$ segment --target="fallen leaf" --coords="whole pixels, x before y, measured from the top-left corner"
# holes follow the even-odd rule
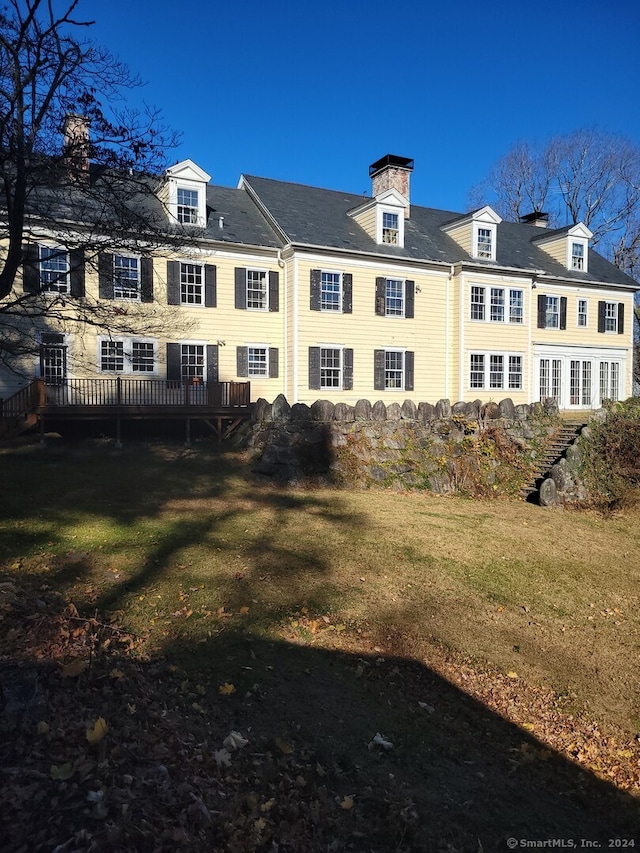
[[[45,734],[49,733],[50,729],[50,726],[44,721],[40,721],[37,725],[37,730],[38,734]]]
[[[124,673],[120,670],[116,668],[113,668],[110,672],[110,677],[116,679],[120,679],[124,678]]]
[[[65,763],[67,764],[56,766],[58,765],[51,765],[50,770],[50,776],[52,780],[64,781],[68,780],[73,774],[73,769],[71,763]]]
[[[293,753],[293,747],[285,741],[280,738],[276,738],[276,744],[277,746],[283,754],[288,755]]]
[[[108,724],[104,718],[100,717],[95,721],[94,726],[86,729],[86,737],[88,742],[93,745],[99,743],[104,738],[107,733],[109,728]]]
[[[247,615],[249,612],[249,607],[247,606],[242,606],[239,611],[239,614],[242,615]]]
[[[260,808],[263,813],[268,813],[271,809],[273,806],[275,802],[276,801],[272,798],[262,804]]]
[[[518,679],[518,675],[515,671],[511,670],[512,671],[507,672],[507,677],[511,679]]]
[[[68,678],[77,677],[83,673],[89,667],[89,661],[81,658],[77,658],[62,667],[61,673],[62,677]]]
[[[233,751],[240,749],[247,745],[248,739],[244,738],[240,732],[234,730],[224,739],[223,746]]]
[[[354,800],[352,796],[345,796],[341,803],[341,808],[344,810],[349,810],[353,808],[354,804]]]
[[[231,756],[229,751],[225,748],[214,752],[214,759],[218,767],[231,765]]]
[[[219,693],[222,695],[232,695],[235,691],[235,686],[228,682],[227,682],[219,686]]]

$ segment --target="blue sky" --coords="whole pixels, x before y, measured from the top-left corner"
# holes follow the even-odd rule
[[[94,40],[108,47],[148,83],[136,96],[161,108],[165,121],[183,137],[172,159],[191,158],[214,177],[212,182],[235,187],[241,172],[358,193],[370,192],[368,165],[388,152],[415,159],[411,199],[418,204],[456,210],[466,210],[468,191],[516,141],[541,139],[590,125],[625,135],[640,146],[640,2],[636,0],[539,0],[525,3],[520,0],[438,0],[327,0],[323,3],[280,0],[153,0],[81,0],[80,13],[97,21],[89,32]]]

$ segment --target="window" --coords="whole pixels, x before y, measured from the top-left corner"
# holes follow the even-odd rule
[[[560,359],[541,358],[540,363],[540,383],[539,387],[540,391],[540,401],[550,397],[560,403],[561,393],[562,363]]]
[[[560,312],[559,303],[560,301],[558,297],[550,296],[546,296],[545,321],[545,328],[560,328]]]
[[[477,238],[476,257],[483,259],[493,259],[493,233],[492,229],[484,227],[477,227]]]
[[[393,279],[386,279],[385,307],[385,314],[388,316],[397,316],[402,317],[404,314],[404,284],[403,280]]]
[[[338,389],[342,387],[342,371],[341,366],[342,350],[339,348],[320,348],[320,387],[324,389]]]
[[[382,243],[397,245],[399,244],[399,217],[397,213],[383,212],[382,215]]]
[[[69,256],[65,249],[59,248],[51,248],[44,246],[39,246],[40,287],[43,292],[69,293]]]
[[[248,376],[268,376],[267,347],[256,347],[248,346],[247,351]]]
[[[504,322],[505,304],[505,293],[503,288],[491,288],[490,303],[490,320],[493,322]]]
[[[471,286],[471,320],[485,320],[485,288],[476,286]]]
[[[605,332],[617,332],[618,328],[618,303],[614,302],[605,302]]]
[[[113,298],[125,300],[138,300],[140,297],[140,264],[138,258],[115,255],[113,259]]]
[[[246,303],[248,309],[267,310],[268,306],[268,286],[267,273],[264,271],[252,270],[248,269],[246,272],[246,280],[247,292]]]
[[[578,299],[577,308],[577,323],[578,327],[587,327],[588,323],[587,306],[587,299]]]
[[[385,351],[385,389],[400,389],[404,388],[404,353],[399,351]]]
[[[470,389],[497,389],[508,388],[512,390],[521,390],[523,386],[523,356],[518,354],[500,353],[470,353],[469,385]]]
[[[124,342],[115,340],[101,340],[101,352],[100,369],[104,372],[124,372]]]
[[[584,269],[584,244],[575,242],[571,243],[571,269],[583,271]]]
[[[64,335],[55,333],[43,333],[41,337],[40,354],[40,376],[45,379],[48,384],[61,384],[66,378],[67,372],[66,368],[67,356],[67,348]]]
[[[199,195],[197,190],[182,188],[178,187],[177,192],[177,220],[182,224],[198,224],[199,202]]]
[[[151,373],[155,372],[155,347],[153,342],[143,341],[132,341],[131,364],[132,372],[137,373]]]
[[[321,310],[328,311],[341,311],[341,277],[340,273],[328,272],[323,271],[321,274]]]
[[[524,320],[523,311],[523,290],[511,289],[509,293],[509,322],[522,324]]]
[[[181,304],[201,305],[204,303],[203,296],[203,269],[201,265],[197,264],[180,262],[180,296]]]
[[[600,401],[608,400],[617,401],[619,398],[619,388],[620,366],[619,362],[610,362],[604,361],[600,363]]]
[[[183,380],[190,381],[195,378],[203,380],[205,373],[205,347],[201,344],[181,344],[180,356],[181,358],[181,376]]]

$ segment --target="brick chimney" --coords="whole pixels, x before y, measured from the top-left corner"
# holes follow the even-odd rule
[[[533,212],[520,216],[520,223],[533,225],[542,228],[547,228],[549,221],[549,214],[541,211],[533,211]]]
[[[372,180],[372,196],[376,197],[385,191],[392,188],[398,191],[407,201],[407,206],[405,210],[405,218],[409,218],[410,186],[410,175],[413,170],[414,160],[394,155],[388,154],[369,166],[369,174]]]
[[[89,152],[90,146],[89,131],[90,121],[85,116],[74,114],[68,114],[65,118],[63,127],[64,147],[64,156],[69,172],[69,177],[73,180],[81,182],[89,182]]]

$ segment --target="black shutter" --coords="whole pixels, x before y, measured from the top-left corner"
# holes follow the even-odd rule
[[[412,280],[405,280],[405,318],[414,319],[415,286],[415,282]]]
[[[99,297],[102,299],[113,299],[114,292],[113,283],[113,262],[113,254],[109,253],[101,253],[98,258],[98,267]]]
[[[385,350],[374,350],[374,390],[385,390]]]
[[[342,307],[343,313],[352,313],[352,295],[353,289],[352,274],[344,273],[343,276],[343,294]]]
[[[238,346],[236,349],[236,360],[237,364],[236,369],[236,373],[238,377],[248,377],[248,347],[244,346]]]
[[[308,353],[309,367],[309,388],[313,390],[318,390],[320,387],[320,347],[309,347]]]
[[[207,371],[206,376],[206,380],[210,383],[219,381],[219,349],[218,345],[206,345],[206,367]]]
[[[624,303],[618,303],[618,334],[624,334]]]
[[[312,269],[310,272],[310,310],[317,311],[321,310],[321,269]]]
[[[167,261],[167,303],[171,305],[180,305],[180,261]]]
[[[406,351],[404,360],[405,376],[405,391],[414,391],[414,351]]]
[[[279,272],[275,271],[269,271],[268,275],[269,281],[269,312],[279,312]]]
[[[177,343],[167,343],[166,348],[167,380],[176,381],[180,381],[182,377],[181,366],[181,345]]]
[[[567,297],[560,297],[560,329],[562,330],[566,329],[567,325]]]
[[[270,347],[268,352],[269,364],[269,378],[278,378],[279,372],[279,352],[278,348],[274,347]]]
[[[376,280],[375,313],[379,316],[385,316],[386,312],[386,278],[382,277],[377,277]]]
[[[205,271],[205,307],[217,307],[217,269],[215,265],[205,264],[204,273]]]
[[[85,254],[83,249],[76,249],[69,252],[70,262],[70,295],[77,297],[85,297]]]
[[[246,279],[246,268],[235,268],[235,309],[246,309],[246,298],[247,294]]]
[[[343,351],[343,390],[353,390],[353,348],[345,348]]]
[[[154,298],[153,265],[153,259],[149,257],[140,259],[140,284],[141,302],[146,303],[152,303]]]
[[[606,301],[598,301],[598,332],[604,333],[606,328]]]
[[[23,263],[23,291],[29,293],[38,293],[40,289],[39,249],[38,244],[31,243],[22,245]]]
[[[539,294],[537,300],[537,328],[546,328],[546,294]]]

